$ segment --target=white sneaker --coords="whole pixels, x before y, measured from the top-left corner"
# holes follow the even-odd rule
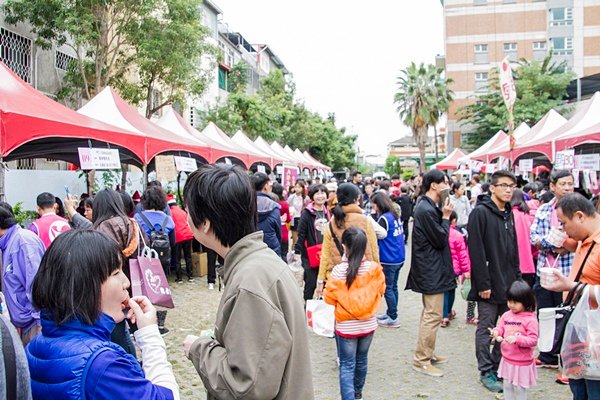
[[[214,283],[208,283],[208,290],[214,290]]]

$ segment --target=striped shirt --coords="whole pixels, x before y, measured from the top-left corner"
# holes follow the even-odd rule
[[[376,317],[374,314],[371,318],[364,320],[356,320],[336,321],[336,333],[340,336],[350,338],[362,337],[374,332],[378,326]],[[341,264],[336,265],[331,272],[330,279],[346,280],[348,265],[346,257],[344,256]],[[362,275],[368,272],[373,264],[364,258],[358,271],[357,276]]]

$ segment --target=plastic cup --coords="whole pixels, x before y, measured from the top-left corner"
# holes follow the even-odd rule
[[[559,228],[553,227],[555,228],[552,228],[548,235],[547,234],[546,241],[547,241],[555,247],[560,248],[564,243],[567,237],[567,235],[564,231]]]
[[[554,274],[553,271],[557,268],[545,267],[541,267],[543,268],[539,268],[540,274],[540,282],[542,286],[550,284],[555,281],[557,280],[557,278]]]

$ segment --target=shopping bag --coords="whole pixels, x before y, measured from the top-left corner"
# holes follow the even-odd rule
[[[334,313],[335,311],[335,307],[326,303],[322,300],[307,300],[306,305],[306,319],[308,328],[313,332],[318,335],[326,337],[334,337],[335,317]]]
[[[163,270],[161,262],[156,251],[148,247],[142,242],[140,242],[143,248],[138,254],[137,258],[129,260],[132,293],[134,296],[141,295],[148,297],[152,304],[168,308],[174,308],[174,304],[168,282]]]
[[[463,300],[467,300],[469,292],[470,292],[471,288],[471,280],[469,279],[464,279],[464,280],[461,286],[461,298],[462,296]]]
[[[295,280],[299,287],[302,287],[304,283],[304,270],[301,259],[298,257],[294,257],[292,252],[292,257],[288,257],[288,262],[287,264],[295,279]]]

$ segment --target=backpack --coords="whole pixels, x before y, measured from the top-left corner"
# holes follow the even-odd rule
[[[145,224],[150,230],[149,240],[150,248],[157,252],[162,266],[165,271],[169,271],[171,252],[171,247],[168,234],[164,230],[164,228],[168,222],[169,217],[167,214],[164,220],[160,227],[160,230],[156,230],[153,224],[152,225],[142,211],[139,215]]]

